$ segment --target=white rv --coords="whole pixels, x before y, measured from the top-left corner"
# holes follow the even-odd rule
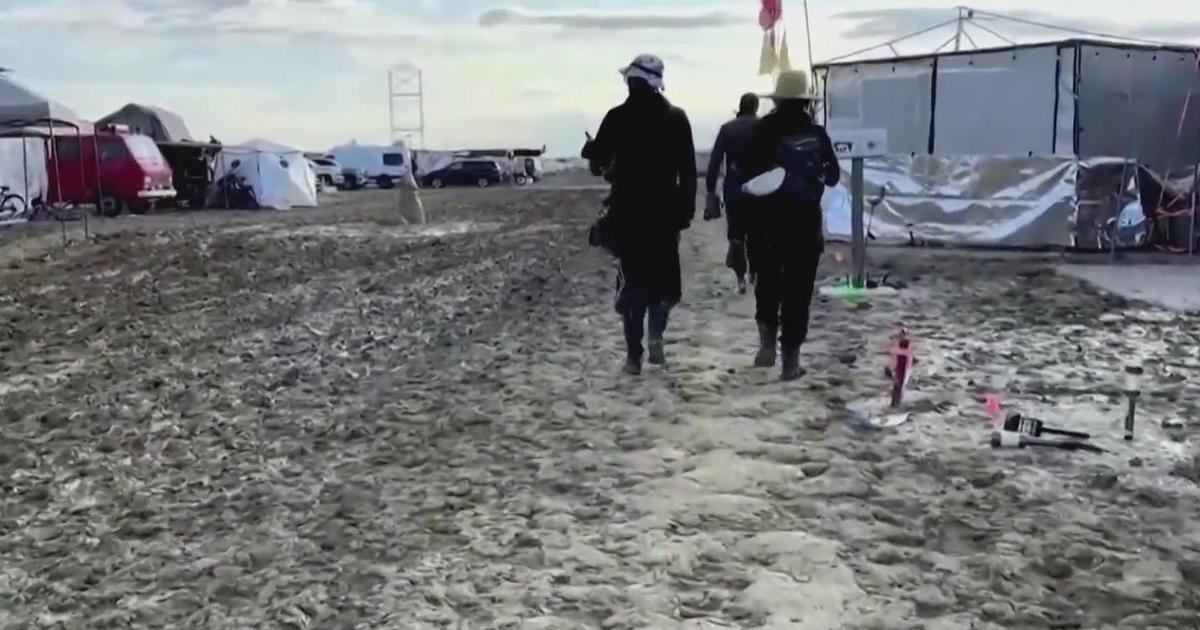
[[[372,182],[381,188],[391,188],[401,179],[408,175],[410,171],[412,158],[409,148],[400,141],[390,146],[374,145],[361,145],[351,140],[350,143],[330,149],[328,155],[345,169],[353,169],[363,180]]]

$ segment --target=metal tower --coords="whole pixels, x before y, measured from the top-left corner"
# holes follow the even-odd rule
[[[410,63],[405,62],[391,67],[387,73],[388,84],[389,142],[393,142],[402,137],[414,148],[425,148],[424,120],[423,77],[422,70]],[[398,100],[401,104],[401,111],[408,114],[407,124],[400,124],[396,121]],[[415,99],[417,122],[413,126],[411,106]],[[413,146],[413,135],[417,135],[417,144]]]

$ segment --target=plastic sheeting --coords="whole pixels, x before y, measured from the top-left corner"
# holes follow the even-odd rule
[[[886,128],[891,153],[930,153],[938,155],[1077,155],[1085,158],[1114,156],[1132,158],[1160,173],[1200,163],[1200,59],[1200,51],[1087,40],[1067,40],[1058,42],[936,54],[898,59],[877,59],[815,66],[825,84],[823,116],[829,129]]]
[[[955,245],[1024,248],[1054,248],[1107,249],[1110,245],[1111,219],[1118,217],[1120,246],[1144,241],[1144,225],[1136,191],[1136,167],[1120,158],[1097,158],[1086,160],[1060,156],[1009,157],[940,157],[921,155],[864,159],[865,199],[876,198],[883,187],[887,193],[873,212],[867,203],[864,220],[871,234],[883,242],[935,242]],[[834,240],[850,240],[849,162],[844,162],[842,184],[828,191],[822,201],[827,237]]]
[[[1047,86],[1054,86],[1059,51],[1054,46],[1028,49],[945,57],[937,60],[937,100],[934,121],[934,153],[941,155],[1054,155],[1056,92]],[[1062,154],[1073,154],[1069,141]]]
[[[315,174],[301,151],[266,141],[256,140],[240,145],[223,147],[214,160],[214,182],[230,172],[244,178],[247,184],[253,188],[258,203],[261,207],[282,210],[298,207],[314,207],[318,205]]]
[[[1083,156],[1116,155],[1135,157],[1142,163],[1161,173],[1196,164],[1200,159],[1200,68],[1196,52],[1103,45],[1085,45],[1080,48],[1080,67],[1078,124],[1079,130],[1079,154]]]
[[[7,186],[10,191],[19,195],[28,202],[36,198],[46,199],[49,183],[46,159],[46,143],[40,138],[0,138],[0,185]]]
[[[929,148],[933,109],[932,95],[933,59],[838,66],[830,70],[826,80],[825,103],[826,124],[830,130],[871,127],[887,129],[889,150],[894,153],[927,153]]]

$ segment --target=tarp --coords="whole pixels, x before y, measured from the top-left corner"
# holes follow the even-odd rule
[[[77,114],[68,107],[41,95],[5,76],[0,76],[0,127],[7,126],[15,122],[52,120],[73,123],[78,120]]]
[[[7,186],[11,192],[20,195],[27,203],[37,198],[47,199],[48,175],[46,160],[46,142],[39,138],[0,138],[0,185]]]
[[[194,140],[190,134],[182,118],[175,113],[160,107],[131,103],[96,121],[96,125],[121,124],[129,126],[131,131],[149,136],[157,142],[182,142]]]
[[[934,242],[943,244],[1019,248],[1070,248],[1101,250],[1110,248],[1113,228],[1109,221],[1116,217],[1118,247],[1141,245],[1145,239],[1145,227],[1136,187],[1137,165],[1120,158],[1078,158],[1063,156],[984,157],[945,157],[918,155],[864,159],[864,190],[866,199],[876,198],[883,187],[887,193],[873,212],[866,203],[864,223],[879,242]],[[851,203],[848,188],[850,163],[843,163],[842,183],[827,192],[822,201],[827,237],[833,240],[849,240]]]
[[[223,147],[214,160],[214,182],[230,172],[246,179],[246,183],[253,188],[260,207],[285,210],[295,207],[314,207],[318,205],[315,174],[301,151],[266,140],[253,140],[243,144]]]

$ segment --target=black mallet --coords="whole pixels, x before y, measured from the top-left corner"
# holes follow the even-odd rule
[[[1004,430],[1021,433],[1034,437],[1039,437],[1044,434],[1049,435],[1055,435],[1085,440],[1091,438],[1090,434],[1048,427],[1042,420],[1024,417],[1018,413],[1008,415],[1004,423]]]

